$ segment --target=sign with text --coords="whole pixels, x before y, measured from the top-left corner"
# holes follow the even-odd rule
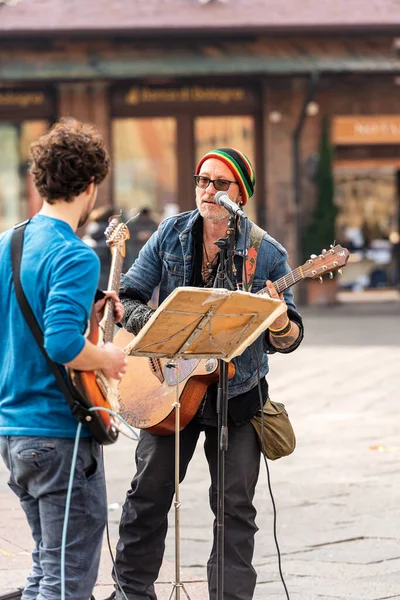
[[[396,116],[388,115],[372,115],[362,116],[359,115],[355,116],[339,116],[334,118],[332,122],[332,142],[337,145],[389,144],[396,144],[400,143],[400,115]]]
[[[139,109],[149,109],[170,108],[179,110],[183,107],[195,107],[216,106],[222,109],[234,108],[251,110],[256,106],[257,95],[253,90],[240,86],[203,86],[194,84],[192,85],[171,87],[136,85],[125,88],[115,88],[112,95],[112,103],[114,112]]]
[[[45,89],[26,89],[20,88],[16,89],[4,88],[0,88],[0,119],[4,117],[29,118],[52,117],[55,113],[55,95],[53,90]]]

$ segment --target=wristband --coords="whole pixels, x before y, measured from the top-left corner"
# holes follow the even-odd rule
[[[290,320],[288,317],[287,320],[283,327],[282,327],[278,329],[272,329],[270,326],[269,329],[271,332],[272,333],[279,333],[286,329],[289,325],[290,324]]]
[[[270,329],[272,336],[276,337],[280,337],[288,335],[291,332],[292,328],[292,324],[290,320],[289,321],[288,323],[282,330],[276,331],[275,332],[271,330]]]

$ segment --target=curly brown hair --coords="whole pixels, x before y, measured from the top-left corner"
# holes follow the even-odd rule
[[[66,118],[59,121],[45,134],[30,146],[30,153],[32,160],[31,169],[36,187],[41,197],[50,204],[54,204],[59,199],[70,203],[77,196],[87,189],[88,185],[93,182],[97,185],[101,183],[109,172],[110,160],[102,138],[93,125]]]

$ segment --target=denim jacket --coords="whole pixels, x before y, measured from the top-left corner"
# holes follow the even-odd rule
[[[156,231],[141,250],[137,259],[126,274],[122,275],[120,292],[121,300],[139,297],[145,304],[149,301],[155,288],[159,285],[159,303],[161,304],[176,287],[190,285],[192,273],[193,236],[192,230],[199,213],[197,209],[165,219]],[[268,355],[277,350],[268,343],[268,336],[263,333],[242,355],[233,359],[236,370],[234,378],[229,381],[228,397],[233,397],[248,391],[257,385],[259,377],[264,377],[268,372]],[[286,261],[288,252],[265,231],[257,257],[256,269],[251,292],[256,293],[266,286],[266,279],[275,281],[288,273],[290,269]],[[238,267],[237,272],[241,274],[245,243],[243,220],[237,236],[234,261]],[[292,293],[289,289],[284,292],[284,298],[288,307],[290,318],[298,323],[301,333],[300,337],[293,349],[299,345],[303,333],[301,316],[296,311]],[[260,372],[258,373],[257,360],[251,347],[254,347],[260,359]],[[247,236],[246,245],[247,250],[250,236]]]

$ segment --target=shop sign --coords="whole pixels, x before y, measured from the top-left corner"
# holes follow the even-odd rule
[[[53,116],[55,105],[54,98],[54,94],[47,90],[0,89],[0,118],[4,116],[40,117]]]
[[[400,143],[400,116],[383,115],[371,116],[373,115],[363,116],[358,115],[356,116],[341,116],[333,118],[332,127],[332,142],[337,145],[354,145],[377,144],[396,144]]]
[[[125,97],[126,104],[135,105],[143,103],[166,102],[172,102],[176,103],[187,102],[216,102],[220,104],[228,104],[234,102],[242,102],[246,97],[246,90],[239,87],[226,88],[206,87],[192,86],[194,87],[172,88],[131,87],[128,91]]]
[[[249,108],[254,107],[256,100],[256,95],[253,90],[238,86],[230,86],[224,87],[193,85],[172,87],[150,86],[138,86],[140,85],[122,89],[122,88],[115,89],[112,97],[115,111],[139,108],[142,109],[173,107],[208,105],[224,107],[228,107],[232,106],[240,108],[244,107]]]

